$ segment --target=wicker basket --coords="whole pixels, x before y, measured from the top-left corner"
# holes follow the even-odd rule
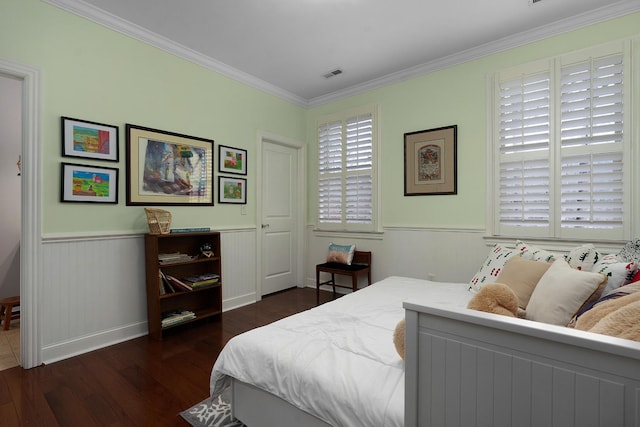
[[[170,232],[171,218],[171,213],[167,211],[159,209],[149,208],[144,208],[147,216],[147,220],[150,232],[150,234],[167,234]]]

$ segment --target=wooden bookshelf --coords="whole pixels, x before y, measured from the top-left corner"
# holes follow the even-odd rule
[[[222,286],[220,233],[215,231],[205,232],[175,233],[165,234],[145,234],[146,285],[149,335],[155,339],[162,339],[163,332],[173,328],[206,319],[220,317],[222,312]],[[161,274],[175,277],[184,282],[186,277],[213,274],[217,275],[219,279],[216,283],[186,291],[174,286],[173,293]],[[185,320],[163,327],[162,323],[163,313],[188,310],[195,314],[195,318]],[[213,254],[210,258],[201,255],[201,247],[205,244],[210,244]],[[161,262],[159,257],[165,254],[176,258]],[[165,294],[160,290],[164,288]]]

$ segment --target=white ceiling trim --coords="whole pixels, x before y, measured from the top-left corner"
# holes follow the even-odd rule
[[[308,100],[265,81],[207,56],[85,2],[81,0],[41,0],[43,1],[150,45],[260,90],[306,108],[320,105],[406,80],[506,50],[517,47],[589,25],[640,11],[640,2],[636,0],[627,0],[529,31],[524,32],[498,40],[414,67],[394,73],[326,95]]]
[[[249,74],[193,50],[185,46],[140,26],[80,0],[41,0],[48,3],[137,40],[155,47],[233,79],[267,93],[281,98],[304,107],[308,107],[308,101],[292,93]]]

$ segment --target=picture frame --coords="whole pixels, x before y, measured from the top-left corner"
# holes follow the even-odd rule
[[[62,155],[66,157],[75,157],[109,161],[115,162],[119,161],[119,127],[112,125],[62,116],[61,123]]]
[[[214,205],[213,171],[214,159],[214,140],[165,131],[126,123],[126,151],[127,155],[126,178],[126,205],[155,205],[210,206]]]
[[[404,135],[404,196],[431,195],[457,195],[457,125],[443,127],[406,133]]]
[[[218,171],[221,173],[226,173],[243,175],[247,175],[247,151],[242,149],[221,145],[219,145],[219,162]]]
[[[243,178],[234,177],[218,176],[218,199],[219,203],[240,204],[246,204],[246,194],[247,189],[246,186],[247,180]]]
[[[109,203],[118,204],[118,180],[119,168],[114,168],[102,167],[69,163],[61,163],[61,202]]]

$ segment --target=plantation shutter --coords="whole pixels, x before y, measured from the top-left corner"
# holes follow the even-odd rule
[[[561,228],[623,229],[624,192],[623,179],[623,58],[621,54],[600,58],[595,58],[563,67],[561,71],[561,144],[562,150],[561,183]]]
[[[493,204],[492,231],[494,235],[569,238],[621,239],[630,237],[630,192],[629,137],[624,118],[628,114],[630,90],[625,87],[625,52],[630,52],[628,44],[613,43],[592,49],[513,68],[495,74],[493,161]]]
[[[347,116],[342,120],[323,123],[318,126],[318,223],[323,224],[333,224],[349,230],[349,224],[373,224],[374,208],[373,150],[374,136],[374,122],[372,113]]]
[[[498,180],[499,184],[498,197],[498,214],[500,227],[507,229],[513,227],[530,227],[548,230],[550,226],[550,216],[549,207],[551,199],[549,173],[550,111],[550,77],[548,71],[529,75],[523,75],[500,82],[499,89],[500,106],[499,111],[499,151],[500,163]]]

